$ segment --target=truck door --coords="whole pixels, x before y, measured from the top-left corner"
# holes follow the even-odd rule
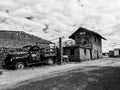
[[[39,47],[38,46],[34,46],[30,48],[29,53],[29,62],[31,63],[35,63],[40,62],[40,56]]]

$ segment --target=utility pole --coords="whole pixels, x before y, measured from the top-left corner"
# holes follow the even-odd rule
[[[60,64],[62,64],[63,60],[63,51],[62,42],[62,38],[60,36],[59,41],[59,56]]]

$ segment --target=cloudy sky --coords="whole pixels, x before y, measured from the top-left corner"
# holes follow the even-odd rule
[[[42,38],[49,40],[62,36],[65,36],[66,38],[72,33],[79,27],[81,26],[92,30],[97,32],[107,39],[107,41],[103,41],[103,50],[104,52],[112,49],[120,47],[120,0],[0,0],[0,29],[3,30],[21,30],[31,34],[33,34]]]

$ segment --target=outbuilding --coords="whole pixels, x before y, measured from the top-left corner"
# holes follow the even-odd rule
[[[114,50],[110,50],[108,55],[110,56],[108,57],[114,57]]]
[[[120,48],[115,48],[114,51],[114,55],[115,57],[119,56],[120,58]]]

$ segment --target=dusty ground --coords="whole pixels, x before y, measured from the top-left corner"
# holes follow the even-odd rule
[[[28,82],[27,84],[23,84],[20,86],[10,89],[7,90],[120,90],[120,68],[114,67],[110,68],[112,67],[103,67],[105,68],[97,69],[90,71],[81,72],[81,68],[80,70],[79,68],[74,70],[68,71],[65,73],[61,75],[56,76],[42,80],[32,81],[26,81]],[[93,67],[90,66],[90,67],[87,68],[93,68]],[[98,67],[94,67],[95,68],[96,68]]]
[[[61,65],[47,66],[36,68],[27,69],[20,71],[3,71],[3,75],[0,76],[0,89],[2,90],[6,89],[11,90],[120,90],[119,85],[119,81],[120,77],[120,59],[118,58],[103,58],[105,59],[101,59],[92,61],[88,61],[80,63],[72,63]],[[111,88],[111,86],[112,85],[116,88]]]

